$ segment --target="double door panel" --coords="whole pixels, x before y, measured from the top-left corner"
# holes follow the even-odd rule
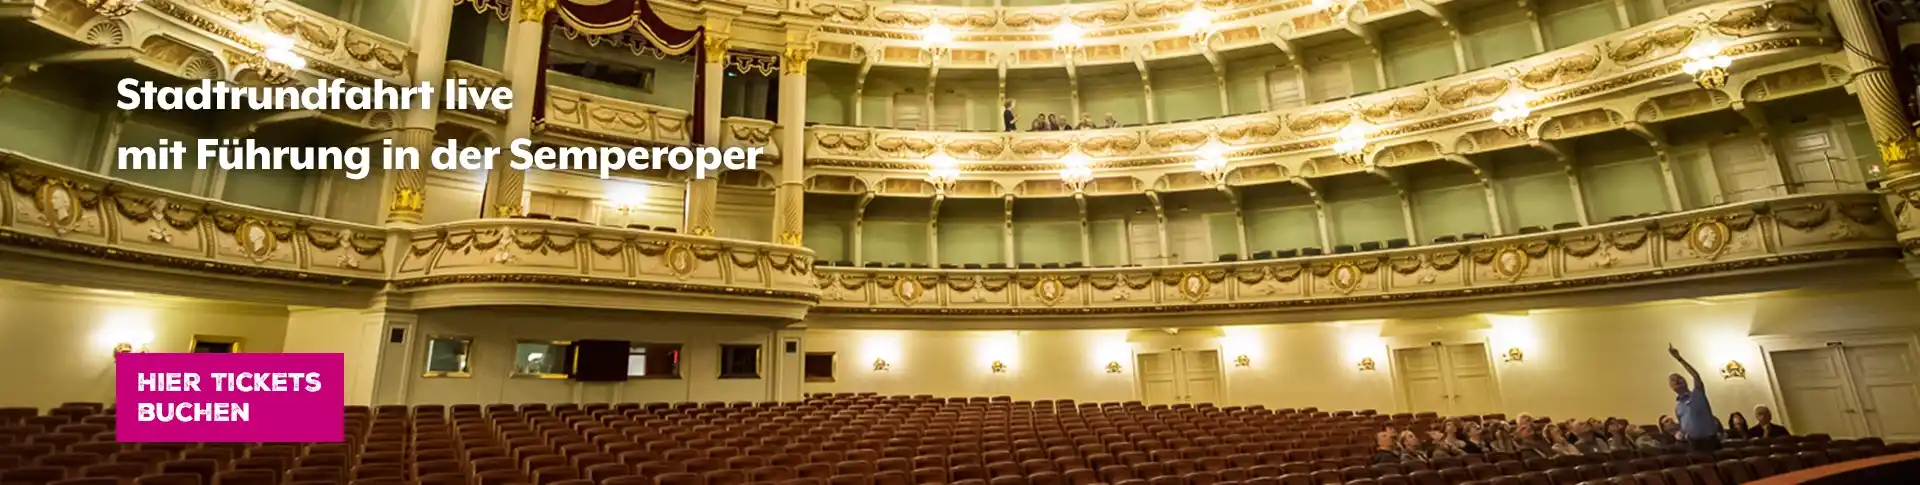
[[[1772,359],[1792,430],[1797,434],[1825,433],[1837,437],[1877,436],[1890,440],[1920,440],[1920,386],[1916,385],[1914,356],[1905,344],[1853,345],[1837,345],[1821,348],[1772,352]]]
[[[1499,397],[1494,375],[1485,343],[1443,344],[1436,343],[1430,346],[1395,349],[1395,367],[1403,396],[1412,412],[1432,411],[1444,415],[1484,414],[1497,411]]]
[[[1177,404],[1218,403],[1221,396],[1222,367],[1219,350],[1184,350],[1176,349],[1162,352],[1140,353],[1136,355],[1136,367],[1140,382],[1142,401],[1147,404]]]

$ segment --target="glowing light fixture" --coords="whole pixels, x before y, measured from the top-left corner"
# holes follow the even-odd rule
[[[1067,49],[1077,48],[1081,42],[1085,33],[1084,29],[1070,21],[1065,21],[1052,29],[1050,34],[1054,43],[1056,44],[1056,48]]]
[[[607,200],[609,205],[622,214],[628,214],[641,208],[647,199],[645,190],[638,188],[630,188],[613,191],[608,195]]]
[[[1251,360],[1249,356],[1245,354],[1240,354],[1234,358],[1234,363],[1235,367],[1245,368],[1251,366]]]
[[[998,374],[999,373],[1005,373],[1008,367],[1003,361],[996,360],[991,363],[989,367],[991,372]]]
[[[951,190],[956,182],[960,172],[957,161],[942,149],[937,149],[927,160],[929,167],[926,180],[935,187],[937,193],[943,194]]]
[[[250,36],[262,46],[259,55],[262,62],[253,66],[265,81],[277,84],[286,82],[296,73],[307,68],[307,61],[294,51],[295,44],[292,39],[272,32],[256,31]]]
[[[891,366],[889,362],[882,358],[876,358],[872,365],[872,369],[877,372],[890,370]]]
[[[1333,151],[1349,163],[1358,164],[1364,161],[1364,151],[1368,144],[1366,128],[1356,124],[1347,126],[1339,131],[1335,142],[1332,147]]]
[[[1729,74],[1728,69],[1731,65],[1731,58],[1725,55],[1723,47],[1717,42],[1707,41],[1689,48],[1684,52],[1688,60],[1682,66],[1683,72],[1694,77],[1697,85],[1704,89],[1717,89],[1725,85]]]
[[[1359,371],[1372,371],[1376,370],[1376,362],[1370,357],[1363,357],[1359,362],[1357,366]]]
[[[1529,94],[1513,93],[1502,97],[1497,101],[1495,110],[1491,118],[1508,135],[1518,137],[1529,131],[1533,122],[1531,106],[1532,98]]]
[[[1081,152],[1076,144],[1070,148],[1068,153],[1064,156],[1062,161],[1065,166],[1060,172],[1060,177],[1063,182],[1076,193],[1082,192],[1093,180],[1093,173],[1090,167],[1091,162],[1090,158]]]
[[[1195,41],[1201,41],[1212,35],[1211,25],[1215,14],[1197,5],[1182,16],[1179,26],[1179,32],[1193,37]]]
[[[922,48],[936,56],[945,55],[949,50],[948,45],[954,40],[954,33],[949,27],[936,22],[921,30]]]
[[[1105,365],[1104,368],[1107,373],[1113,374],[1117,374],[1122,372],[1122,368],[1120,364],[1116,361],[1111,361]]]
[[[1229,173],[1227,169],[1228,161],[1225,155],[1225,148],[1216,140],[1212,140],[1199,148],[1196,152],[1195,168],[1216,185],[1224,184]]]

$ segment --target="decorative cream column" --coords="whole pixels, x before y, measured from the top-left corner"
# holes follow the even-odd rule
[[[509,28],[504,74],[514,96],[514,102],[508,113],[502,144],[503,149],[515,140],[533,137],[535,130],[533,122],[535,96],[539,94],[538,86],[543,40],[548,33],[544,20],[549,4],[541,1],[518,1],[515,5]],[[509,217],[523,214],[525,172],[508,167],[509,160],[504,156],[495,158],[493,168],[487,175],[481,217]]]
[[[805,127],[806,66],[812,54],[808,31],[789,31],[781,68],[779,108],[780,179],[775,191],[775,214],[773,234],[779,244],[802,245],[804,191]]]
[[[1851,48],[1845,50],[1854,71],[1853,86],[1883,163],[1885,179],[1881,188],[1894,195],[1894,203],[1907,205],[1906,210],[1894,210],[1899,231],[1898,237],[1909,256],[1920,256],[1920,200],[1920,173],[1916,173],[1916,145],[1915,136],[1888,68],[1880,61],[1889,57],[1876,18],[1863,0],[1831,0],[1831,7],[1836,26],[1843,39]]]
[[[718,182],[718,173],[710,173],[708,178],[688,180],[686,187],[686,202],[684,226],[687,234],[699,236],[713,236],[715,229]]]
[[[389,224],[419,224],[424,210],[426,174],[430,155],[435,146],[435,127],[437,123],[438,101],[446,96],[442,91],[454,0],[420,0],[413,32],[412,44],[417,56],[414,68],[413,84],[432,83],[437,98],[432,106],[408,110],[403,115],[401,128],[394,133],[394,146],[414,149],[419,154],[421,169],[404,168],[391,171],[386,177],[387,189],[385,193],[387,210],[385,221]]]
[[[709,16],[706,25],[706,33],[702,38],[705,59],[702,76],[701,120],[702,139],[694,141],[700,146],[721,147],[726,139],[723,133],[722,110],[724,92],[723,85],[728,64],[729,36],[725,33],[730,22],[724,18]],[[687,182],[684,221],[685,230],[689,235],[710,236],[714,233],[718,182],[718,173],[709,173],[707,179],[691,179]]]

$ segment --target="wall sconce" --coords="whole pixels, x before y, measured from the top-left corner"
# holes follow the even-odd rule
[[[1722,46],[1716,42],[1705,42],[1688,49],[1685,54],[1688,59],[1682,66],[1683,72],[1694,77],[1697,85],[1703,89],[1718,89],[1724,86],[1729,75],[1728,69],[1731,65],[1731,58],[1725,55]]]
[[[1233,359],[1235,367],[1250,367],[1251,363],[1250,357],[1245,354],[1240,354]]]
[[[990,364],[990,368],[991,372],[996,373],[1005,373],[1008,367],[1002,361],[996,360]]]
[[[1104,368],[1107,373],[1113,374],[1117,374],[1122,372],[1122,368],[1117,361],[1111,361],[1105,365]]]
[[[1503,361],[1510,363],[1524,361],[1524,352],[1518,347],[1510,347],[1503,355]]]
[[[115,346],[114,351],[115,354],[129,353],[145,353],[149,351],[147,344],[141,344],[136,347],[134,344],[127,342],[120,342]]]
[[[1730,360],[1721,371],[1723,379],[1730,379],[1737,378],[1746,379],[1746,370],[1744,366],[1736,360]]]
[[[876,358],[872,365],[873,371],[886,371],[890,370],[891,364],[882,358]]]
[[[1357,367],[1359,371],[1376,371],[1376,362],[1370,357],[1363,357],[1358,363]]]

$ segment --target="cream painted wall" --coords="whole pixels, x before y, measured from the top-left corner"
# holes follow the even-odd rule
[[[0,281],[0,345],[0,358],[12,371],[0,374],[0,389],[28,390],[32,392],[0,392],[0,406],[50,407],[69,401],[113,402],[114,394],[114,346],[122,341],[150,340],[149,349],[154,352],[187,352],[195,335],[241,338],[242,352],[281,352],[288,315],[284,307],[187,299]]]
[[[1495,354],[1517,346],[1526,356],[1520,363],[1489,357],[1497,376],[1501,410],[1556,416],[1621,416],[1644,422],[1672,412],[1672,396],[1664,377],[1682,369],[1665,354],[1669,343],[1681,350],[1700,371],[1719,415],[1776,402],[1756,337],[1785,334],[1810,335],[1843,331],[1919,332],[1920,301],[1909,284],[1837,290],[1763,294],[1597,308],[1560,309],[1497,315],[1471,315],[1439,320],[1381,320],[1226,327],[1214,335],[1162,335],[1159,331],[1073,330],[1011,332],[809,329],[806,344],[808,352],[835,352],[838,360],[834,381],[805,383],[806,392],[868,392],[951,396],[1008,395],[1018,399],[1070,398],[1087,401],[1136,400],[1132,354],[1177,345],[1189,350],[1220,348],[1226,377],[1223,404],[1407,411],[1395,384],[1390,348],[1426,346],[1429,341],[1482,342]],[[1724,379],[1717,370],[1731,360],[1738,360],[1749,370],[1746,379]],[[1363,358],[1373,358],[1377,370],[1361,371],[1355,365]],[[1121,363],[1123,372],[1109,375],[1102,367],[1109,361]],[[992,360],[1002,360],[1009,369],[997,375],[989,370]],[[892,365],[886,372],[871,369],[876,357]],[[1247,368],[1231,364],[1238,354],[1248,356]]]
[[[405,394],[408,404],[519,402],[760,401],[770,399],[775,365],[779,354],[772,327],[721,321],[676,321],[673,316],[630,313],[602,313],[584,310],[562,312],[530,310],[475,309],[422,312],[418,317],[412,351],[414,355],[402,376],[409,381]],[[633,380],[622,383],[577,383],[564,380],[510,377],[515,343],[521,340],[546,341],[581,339],[609,339],[645,343],[681,345],[681,378]],[[469,359],[472,378],[423,378],[426,342],[433,336],[459,336],[473,339]],[[761,344],[761,379],[718,379],[720,344]]]

